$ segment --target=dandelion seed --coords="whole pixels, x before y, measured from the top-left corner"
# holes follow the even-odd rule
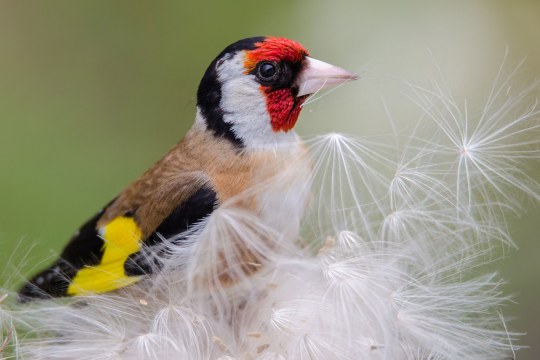
[[[539,184],[520,164],[540,159],[540,111],[532,94],[539,89],[539,81],[520,91],[499,73],[484,107],[475,112],[467,102],[457,102],[443,86],[434,82],[429,90],[408,83],[408,96],[420,109],[419,124],[402,142],[399,138],[394,147],[383,139],[356,138],[340,134],[327,134],[307,141],[307,154],[286,172],[272,176],[247,193],[230,200],[188,233],[180,234],[182,247],[174,239],[166,239],[166,255],[149,253],[164,265],[153,277],[113,294],[94,295],[63,301],[49,300],[26,307],[11,305],[4,294],[0,299],[0,348],[12,358],[27,359],[246,359],[269,360],[302,359],[505,359],[516,354],[518,333],[509,332],[500,309],[508,299],[501,291],[502,282],[495,274],[482,274],[482,266],[493,257],[493,249],[512,244],[504,218],[520,207],[518,192],[532,201],[540,200]],[[286,193],[279,224],[271,224],[239,204],[270,189]],[[311,193],[304,218],[290,216],[288,210]],[[426,136],[419,129],[429,129]]]

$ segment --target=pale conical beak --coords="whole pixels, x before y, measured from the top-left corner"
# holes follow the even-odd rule
[[[296,80],[295,84],[298,89],[297,97],[311,94],[323,89],[336,86],[345,82],[352,80],[357,80],[360,76],[333,65],[308,57],[304,58],[304,64],[302,69]]]

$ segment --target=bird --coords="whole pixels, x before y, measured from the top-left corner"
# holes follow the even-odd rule
[[[273,162],[282,166],[288,162],[287,156],[298,156],[303,145],[294,128],[306,99],[314,93],[359,78],[356,74],[311,57],[305,47],[296,41],[282,37],[260,36],[242,39],[229,45],[210,63],[201,80],[197,91],[195,120],[190,130],[171,150],[90,219],[75,233],[53,264],[24,283],[18,294],[19,301],[24,302],[32,300],[110,292],[135,283],[156,271],[156,265],[145,254],[163,244],[164,240],[191,229],[209,216],[227,200],[256,185],[265,166]],[[276,151],[282,144],[291,144],[292,150],[276,156]],[[270,194],[274,203],[280,201],[279,194]],[[265,204],[250,204],[260,210]],[[267,216],[274,216],[271,211],[266,211]],[[266,201],[261,197],[254,202]]]

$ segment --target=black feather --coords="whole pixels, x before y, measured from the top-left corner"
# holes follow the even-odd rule
[[[45,270],[39,273],[21,287],[17,298],[21,302],[26,302],[35,299],[43,299],[67,296],[67,291],[72,280],[80,269],[89,266],[94,266],[100,264],[103,254],[104,240],[98,235],[97,224],[107,206],[85,223],[73,237],[64,249],[58,261]],[[160,252],[163,256],[163,239],[182,233],[213,212],[217,203],[217,195],[211,188],[203,187],[198,190],[190,197],[176,208],[143,243],[144,245],[142,250],[131,255],[124,265],[124,271],[127,276],[147,275],[159,268],[160,262],[152,261],[148,254]],[[136,218],[136,209],[127,212],[123,216]]]
[[[24,302],[37,298],[63,297],[67,295],[67,290],[71,281],[79,270],[85,266],[98,265],[103,255],[103,250],[104,241],[98,234],[96,227],[98,221],[106,208],[104,208],[82,226],[79,230],[71,239],[61,254],[59,260],[47,269],[39,273],[26,283],[23,286],[19,292],[18,297],[19,301]]]
[[[167,250],[163,243],[163,239],[168,239],[186,231],[193,225],[202,220],[213,212],[217,204],[217,196],[214,190],[204,187],[195,192],[191,197],[177,207],[158,227],[145,241],[143,249],[131,255],[124,265],[125,274],[129,276],[135,276],[151,274],[161,267],[161,263],[158,259],[163,256]],[[180,244],[183,240],[180,238],[174,242]]]

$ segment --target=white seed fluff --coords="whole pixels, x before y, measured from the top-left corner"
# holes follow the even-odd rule
[[[275,226],[237,205],[239,198],[224,204],[187,236],[191,245],[181,247],[171,242],[163,270],[142,282],[114,293],[15,305],[0,301],[0,348],[5,358],[28,359],[217,359],[222,360],[245,359],[271,360],[336,359],[508,359],[514,354],[517,334],[508,333],[500,308],[508,299],[501,293],[501,281],[496,275],[480,271],[496,247],[512,244],[503,219],[510,210],[518,210],[520,197],[540,201],[539,186],[521,165],[540,158],[540,124],[536,96],[538,82],[512,95],[505,93],[510,81],[499,76],[484,108],[476,112],[459,104],[435,83],[430,90],[410,85],[410,99],[420,107],[419,128],[430,128],[429,138],[413,132],[393,148],[385,140],[362,139],[336,134],[323,135],[307,141],[310,157],[305,164],[296,164],[261,187],[283,190],[292,182],[311,195],[299,236]],[[289,194],[291,204],[298,194]],[[261,189],[250,189],[250,196]]]

